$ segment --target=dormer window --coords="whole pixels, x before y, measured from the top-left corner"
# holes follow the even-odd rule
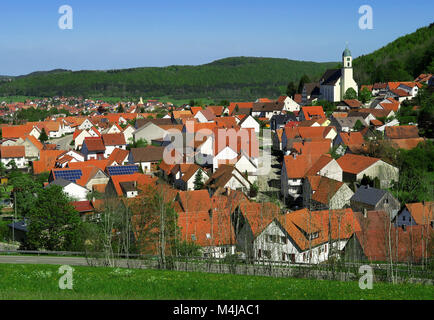
[[[319,232],[314,232],[316,233],[312,233],[309,235],[309,239],[311,240],[315,239],[319,237]]]

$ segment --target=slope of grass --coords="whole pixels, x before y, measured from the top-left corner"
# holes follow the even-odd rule
[[[250,300],[331,299],[357,300],[362,299],[434,299],[434,290],[432,286],[412,285],[395,285],[383,283],[374,283],[373,290],[361,290],[356,282],[347,282],[327,281],[235,275],[229,275],[151,270],[80,267],[74,267],[74,283],[73,290],[63,290],[59,289],[58,283],[61,276],[58,272],[58,266],[46,265],[18,265],[0,264],[0,299],[165,299],[174,300],[178,299],[193,300],[242,300],[246,299]]]

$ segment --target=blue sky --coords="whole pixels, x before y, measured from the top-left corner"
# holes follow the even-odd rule
[[[434,2],[425,0],[404,1],[362,0],[295,1],[291,0],[130,0],[61,0],[1,0],[0,5],[0,75],[18,75],[40,70],[48,70],[59,68],[78,70],[112,69],[145,66],[196,65],[231,56],[249,56],[274,57],[323,62],[321,61],[338,61],[347,41],[354,57],[372,52],[398,37],[414,31],[433,22]],[[372,6],[374,17],[374,30],[359,30],[359,7],[366,4]],[[62,30],[58,27],[59,7],[66,4],[73,8],[73,30]]]

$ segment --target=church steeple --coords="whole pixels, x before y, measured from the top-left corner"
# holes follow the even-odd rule
[[[352,68],[352,56],[351,52],[348,47],[348,42],[346,45],[346,49],[344,51],[342,56],[343,68]]]

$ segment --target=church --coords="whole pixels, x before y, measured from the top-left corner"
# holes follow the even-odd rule
[[[342,69],[330,69],[326,71],[320,80],[320,98],[332,102],[338,102],[344,100],[343,98],[346,92],[349,88],[353,88],[358,94],[358,86],[353,78],[352,57],[351,52],[347,47],[343,53],[342,58]]]

